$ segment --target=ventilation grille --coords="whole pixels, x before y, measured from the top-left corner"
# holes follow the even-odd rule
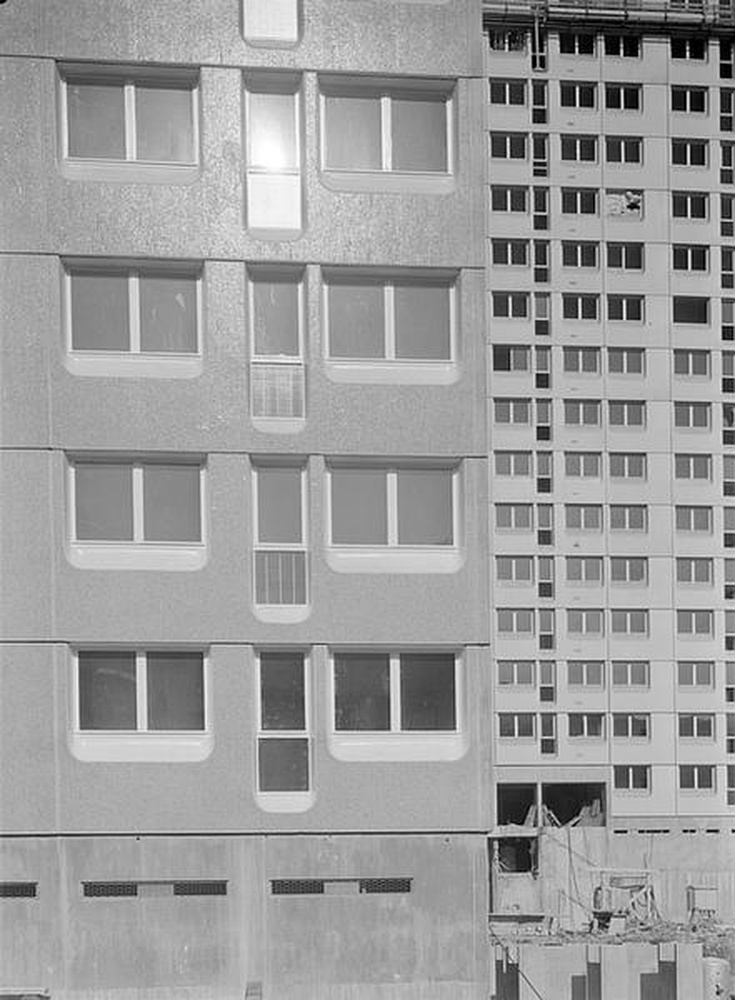
[[[255,552],[255,583],[256,605],[305,605],[307,601],[307,560],[305,551],[260,550]]]
[[[277,879],[271,880],[271,895],[315,895],[348,894],[352,891],[361,894],[411,893],[412,887],[412,878],[366,878],[364,879]]]
[[[218,896],[227,895],[227,880],[197,880],[183,881],[148,880],[137,882],[86,882],[82,883],[83,897],[133,897],[145,895],[204,896]]]
[[[12,882],[6,881],[0,883],[0,898],[35,898],[37,894],[38,883],[34,882]]]
[[[282,418],[302,418],[305,414],[305,375],[304,366],[300,364],[272,364],[254,361],[251,365],[251,404],[253,417]]]

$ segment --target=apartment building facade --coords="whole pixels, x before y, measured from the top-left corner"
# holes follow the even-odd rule
[[[2,986],[69,996],[327,997],[393,983],[418,995],[479,997],[485,969],[486,849],[489,691],[484,342],[482,51],[479,4],[228,0],[192,5],[131,0],[122,4],[11,3],[2,8],[3,180],[3,586]]]
[[[489,403],[495,804],[499,824],[522,823],[532,809],[546,822],[568,822],[582,811],[585,820],[626,830],[726,825],[734,813],[735,689],[732,545],[733,341],[732,12],[725,3],[513,4],[485,3],[488,84],[488,242]]]
[[[725,15],[674,3],[621,21],[547,6],[456,0],[214,0],[196,6],[131,0],[112,6],[12,1],[0,8],[3,159],[0,432],[2,447],[1,592],[0,987],[63,997],[335,997],[483,998],[492,970],[485,925],[497,861],[531,871],[534,857],[506,828],[575,820],[618,829],[729,827],[735,794],[734,646],[735,520],[730,393],[735,392],[733,267],[732,56]]]

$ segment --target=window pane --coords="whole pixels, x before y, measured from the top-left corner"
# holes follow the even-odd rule
[[[295,109],[296,105],[296,94],[262,93],[251,92],[248,96],[248,106],[249,116],[247,124],[248,152],[248,166],[273,171],[294,170],[298,168],[298,156]]]
[[[374,170],[382,168],[381,145],[381,117],[379,98],[327,97],[325,103],[325,125],[326,141],[325,164],[328,169],[361,170]]]
[[[271,652],[260,654],[261,711],[261,730],[305,730],[305,707],[304,664],[302,654],[290,652]]]
[[[300,469],[284,468],[259,468],[257,472],[258,502],[258,541],[262,543],[289,543],[300,544],[302,540],[301,497],[301,481],[302,475]]]
[[[385,354],[384,310],[384,286],[375,284],[334,284],[328,285],[329,342],[330,356],[334,358],[383,358]]]
[[[332,513],[332,542],[336,544],[387,544],[387,508],[386,473],[380,469],[332,469],[331,477]]]
[[[389,658],[387,654],[346,654],[335,657],[334,675],[335,693],[335,730],[340,731],[386,731],[390,729],[390,675]]]
[[[135,730],[137,725],[136,712],[136,666],[134,653],[118,652],[87,651],[78,653],[79,709],[79,722],[81,730]]]
[[[195,162],[192,102],[192,93],[190,89],[160,87],[148,85],[135,87],[137,135],[137,159],[149,161],[187,163]]]
[[[144,538],[148,541],[201,541],[200,495],[200,470],[198,466],[180,465],[150,465],[144,467]]]
[[[448,470],[401,470],[397,473],[398,493],[398,544],[453,545],[452,488],[452,472]]]
[[[128,465],[78,464],[75,469],[76,511],[76,535],[79,540],[127,541],[133,539],[132,468]]]
[[[196,282],[193,278],[178,277],[140,277],[140,296],[141,348],[142,352],[193,353],[197,350]]]
[[[309,767],[308,740],[304,738],[287,739],[271,738],[261,738],[258,742],[258,757],[259,791],[264,792],[286,792],[309,791]]]
[[[73,157],[94,158],[125,159],[125,135],[123,85],[119,83],[95,84],[76,84],[69,82],[67,86],[68,136],[69,155]]]
[[[403,654],[401,658],[401,730],[454,730],[456,726],[455,695],[455,660],[453,654]]]
[[[396,357],[410,359],[447,360],[451,356],[450,335],[450,294],[448,286],[434,287],[426,285],[396,286],[395,294]]]
[[[204,695],[202,654],[196,653],[147,653],[147,687],[148,729],[153,730],[204,730]]]
[[[71,278],[71,300],[72,348],[76,350],[117,351],[126,351],[130,350],[128,295],[128,283],[125,275],[75,273]]]
[[[269,280],[253,280],[253,347],[255,355],[272,357],[277,356],[298,357],[300,353],[299,344],[299,327],[298,282],[287,278],[273,278]]]
[[[429,100],[417,98],[413,99],[393,99],[392,104],[392,119],[393,169],[412,171],[447,171],[447,146],[446,103],[445,99]]]

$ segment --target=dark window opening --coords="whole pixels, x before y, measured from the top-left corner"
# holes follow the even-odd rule
[[[35,898],[37,894],[38,883],[34,882],[6,881],[0,883],[0,898]]]
[[[605,805],[606,797],[604,783],[560,783],[542,785],[542,808],[546,825],[564,825],[571,824],[583,826],[604,826],[606,822]]]
[[[507,825],[511,824],[524,825],[529,820],[528,825],[535,825],[536,797],[536,786],[532,784],[500,784],[497,788],[497,821],[499,825]]]
[[[520,838],[504,838],[496,840],[497,850],[497,866],[500,873],[523,873],[536,871],[537,841],[535,837],[522,837]]]

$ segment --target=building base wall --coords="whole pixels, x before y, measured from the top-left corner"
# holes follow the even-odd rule
[[[486,928],[488,882],[486,838],[479,834],[455,836],[205,836],[8,838],[0,844],[0,880],[6,887],[0,902],[0,990],[46,991],[59,1000],[191,1000],[202,998],[265,1000],[480,1000],[487,995],[489,953]]]

